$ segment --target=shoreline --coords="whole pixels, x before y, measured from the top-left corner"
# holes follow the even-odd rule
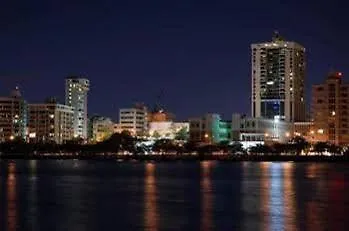
[[[278,162],[342,162],[349,162],[349,156],[304,156],[282,155],[213,155],[202,155],[198,156],[192,155],[103,155],[95,155],[91,156],[83,155],[69,155],[64,156],[54,155],[38,155],[16,154],[3,154],[0,156],[0,160],[16,160],[20,159],[25,160],[51,160],[49,159],[58,160],[94,160],[123,161],[153,161],[158,162],[189,161],[210,161],[237,162],[247,161],[254,162],[267,162],[271,161]]]

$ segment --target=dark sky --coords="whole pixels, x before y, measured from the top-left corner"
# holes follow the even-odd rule
[[[120,107],[127,107],[138,101],[153,105],[158,94],[163,90],[162,103],[180,119],[200,115],[207,112],[219,112],[229,119],[233,112],[250,113],[250,43],[269,41],[274,30],[278,30],[286,39],[296,41],[305,46],[307,50],[307,87],[309,92],[311,84],[322,81],[327,72],[332,69],[337,69],[349,74],[349,37],[346,1],[311,1],[296,0],[287,2],[283,1],[203,1],[178,0],[170,1],[149,1],[141,0],[129,1],[107,0],[53,0],[47,1],[3,0],[0,5],[0,94],[4,95],[18,82],[26,99],[30,102],[41,102],[48,96],[56,96],[64,100],[64,77],[68,75],[83,75],[91,80],[91,88],[89,99],[89,114],[97,113],[115,118]]]

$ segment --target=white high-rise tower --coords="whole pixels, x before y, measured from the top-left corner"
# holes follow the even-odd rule
[[[252,53],[252,96],[251,98],[252,116],[272,119],[276,118],[290,122],[305,121],[305,88],[304,84],[305,78],[305,48],[295,42],[285,41],[276,31],[271,42],[258,43],[251,45]]]
[[[76,76],[71,76],[66,78],[65,85],[66,83],[65,90],[66,95],[65,99],[66,105],[73,107],[74,113],[73,123],[74,137],[78,137],[86,139],[87,137],[87,124],[88,120],[87,115],[87,99],[89,88],[89,80],[84,78],[74,77]]]

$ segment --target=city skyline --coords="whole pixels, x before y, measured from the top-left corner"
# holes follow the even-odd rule
[[[26,4],[20,8],[12,3],[6,3],[1,15],[2,21],[10,23],[11,27],[5,25],[0,48],[4,57],[0,65],[1,75],[8,79],[20,77],[25,80],[9,80],[1,79],[0,90],[2,95],[6,95],[15,85],[19,85],[24,96],[30,102],[37,103],[49,96],[56,96],[64,103],[64,84],[62,80],[68,75],[82,75],[91,80],[89,115],[102,114],[116,119],[119,109],[140,101],[152,106],[160,91],[164,91],[163,104],[180,119],[201,115],[206,112],[218,112],[228,119],[233,112],[250,113],[250,69],[250,44],[262,41],[268,41],[273,31],[278,30],[287,40],[299,42],[307,49],[306,99],[309,106],[311,85],[321,82],[324,76],[331,70],[338,70],[348,74],[348,62],[345,57],[349,48],[345,44],[348,36],[344,31],[342,8],[338,6],[330,6],[319,4],[315,7],[310,4],[297,1],[283,5],[277,2],[269,4],[260,3],[250,4],[245,3],[237,4],[223,2],[211,5],[206,3],[198,4],[182,2],[145,5],[138,1],[139,9],[135,10],[129,5],[118,5],[112,2],[105,1],[93,4],[88,1],[84,4],[63,2],[52,4]],[[274,4],[278,10],[272,15],[266,14],[268,7]],[[22,15],[15,20],[12,15]],[[290,20],[295,14],[299,17]],[[232,86],[240,87],[232,90]]]

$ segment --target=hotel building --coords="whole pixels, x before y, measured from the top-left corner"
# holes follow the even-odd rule
[[[271,42],[256,43],[251,45],[252,54],[251,59],[252,66],[251,70],[252,82],[252,90],[251,105],[252,117],[259,118],[274,119],[275,117],[288,122],[292,122],[305,121],[306,117],[305,108],[305,48],[296,42],[286,41],[280,37],[278,33],[275,33]]]

